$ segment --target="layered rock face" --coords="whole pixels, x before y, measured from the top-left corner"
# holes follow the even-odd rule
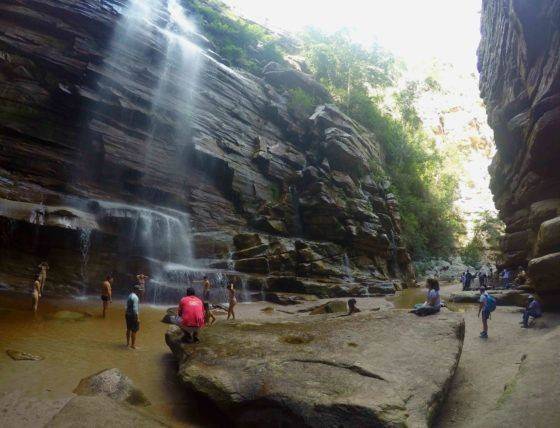
[[[302,72],[272,64],[264,69],[262,78],[226,67],[212,50],[211,43],[187,24],[189,2],[165,1],[7,0],[0,5],[0,247],[0,282],[20,288],[30,285],[39,260],[49,260],[50,292],[63,293],[90,292],[108,271],[117,273],[116,291],[124,292],[136,271],[146,271],[152,278],[152,293],[173,297],[178,286],[205,273],[217,276],[212,269],[227,270],[253,288],[300,290],[326,295],[363,294],[377,282],[393,278],[412,279],[410,260],[399,239],[400,223],[397,201],[388,191],[388,184],[374,181],[373,172],[383,168],[383,153],[374,136],[333,107],[324,89]],[[310,118],[289,108],[289,91],[295,88],[309,92],[324,102]]]
[[[501,246],[504,256],[504,267],[528,266],[529,277],[538,294],[550,305],[559,305],[560,297],[560,230],[557,226],[560,222],[560,147],[558,143],[560,132],[560,63],[558,53],[560,49],[560,0],[529,1],[525,0],[485,0],[483,4],[482,23],[482,40],[478,51],[481,93],[487,107],[489,123],[494,130],[497,152],[490,168],[492,177],[491,187],[496,205],[507,227]]]

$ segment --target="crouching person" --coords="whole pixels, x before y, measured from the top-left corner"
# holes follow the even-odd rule
[[[540,318],[542,315],[542,309],[540,304],[531,294],[528,298],[528,303],[525,309],[523,314],[522,325],[523,328],[529,328],[528,322],[530,317],[536,318]]]
[[[181,299],[178,309],[178,316],[175,320],[175,323],[184,331],[183,341],[188,343],[197,342],[199,341],[198,335],[199,331],[205,324],[204,304],[195,294],[195,290],[191,287],[186,290],[186,296]]]

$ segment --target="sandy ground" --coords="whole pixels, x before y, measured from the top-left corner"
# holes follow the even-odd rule
[[[455,377],[441,415],[436,426],[441,428],[450,427],[505,427],[522,426],[534,428],[560,427],[560,409],[557,405],[560,389],[560,314],[546,314],[537,324],[535,328],[526,329],[520,328],[521,308],[498,307],[489,322],[489,339],[478,338],[482,327],[478,317],[476,305],[463,305],[466,309],[464,313],[466,331],[463,351]],[[446,290],[442,294],[460,288],[455,286]]]

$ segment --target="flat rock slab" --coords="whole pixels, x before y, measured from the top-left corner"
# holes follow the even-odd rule
[[[238,425],[250,426],[286,424],[290,426],[352,427],[360,426],[399,427],[410,426],[421,427],[430,425],[439,409],[460,358],[464,334],[464,321],[459,314],[447,313],[421,318],[404,311],[391,310],[349,316],[321,315],[294,322],[260,323],[220,323],[201,332],[199,345],[181,344],[182,333],[176,326],[170,326],[165,339],[179,362],[179,377],[187,387],[211,400]]]
[[[6,351],[7,355],[11,357],[13,360],[20,361],[38,361],[43,359],[43,357],[41,356],[35,355],[22,351],[10,349],[9,349],[7,350]]]

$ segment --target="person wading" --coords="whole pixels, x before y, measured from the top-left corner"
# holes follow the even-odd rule
[[[32,288],[32,309],[34,313],[36,313],[38,309],[39,300],[41,297],[41,286],[40,279],[38,276],[37,278],[34,282]]]
[[[113,279],[112,275],[107,275],[105,281],[103,281],[101,288],[101,297],[103,310],[102,314],[103,318],[106,318],[106,313],[109,303],[112,303],[112,287]]]
[[[44,291],[44,287],[46,282],[47,276],[47,272],[49,269],[49,265],[46,261],[42,261],[38,266],[40,270],[38,279],[40,283],[41,287],[40,291],[40,295],[42,295]]]
[[[138,332],[140,328],[139,313],[139,300],[138,293],[140,293],[140,289],[139,285],[135,285],[132,291],[129,295],[126,301],[125,319],[126,323],[126,332],[127,348],[129,345],[131,349],[136,349],[136,337]]]

